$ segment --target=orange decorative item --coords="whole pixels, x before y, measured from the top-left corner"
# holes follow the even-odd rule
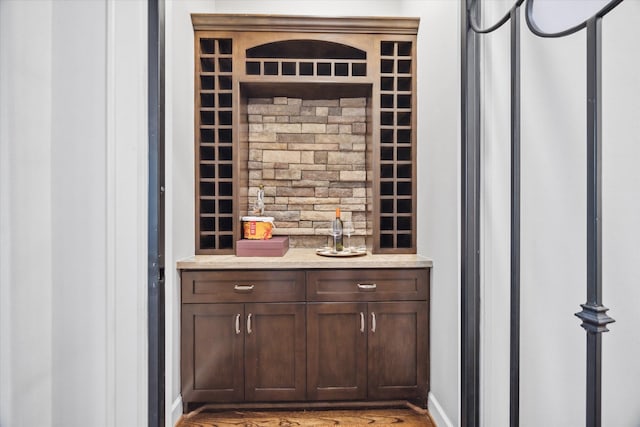
[[[273,217],[266,217],[246,216],[242,217],[243,225],[243,236],[245,239],[260,240],[272,239],[272,230],[274,227],[273,223],[274,219]]]

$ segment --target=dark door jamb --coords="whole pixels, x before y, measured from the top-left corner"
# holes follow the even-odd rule
[[[147,4],[148,8],[148,161],[148,279],[147,287],[148,293],[148,427],[163,427],[165,423],[165,350],[164,247],[164,139],[164,47],[164,35],[165,31],[164,18],[164,0],[149,0]]]

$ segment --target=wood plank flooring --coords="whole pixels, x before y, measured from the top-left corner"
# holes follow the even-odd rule
[[[411,409],[373,409],[369,410],[320,410],[298,411],[253,411],[195,412],[183,415],[175,427],[293,427],[346,426],[350,427],[367,426],[373,426],[377,427],[390,426],[436,427],[428,413],[420,413]]]

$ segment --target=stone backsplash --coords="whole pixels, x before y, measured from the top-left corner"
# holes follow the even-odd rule
[[[291,247],[319,247],[327,244],[329,223],[334,218],[336,208],[340,208],[343,221],[351,218],[356,229],[355,237],[351,239],[353,245],[363,245],[371,229],[368,212],[371,205],[371,190],[367,176],[367,98],[347,98],[323,100],[311,100],[287,97],[250,98],[247,105],[249,128],[249,204],[254,202],[260,184],[264,185],[265,216],[274,216],[276,228],[274,234],[289,235]]]

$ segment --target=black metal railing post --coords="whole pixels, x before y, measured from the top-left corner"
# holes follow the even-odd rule
[[[463,33],[461,38],[462,66],[461,74],[462,88],[461,113],[463,117],[461,129],[462,147],[462,177],[461,190],[462,194],[461,255],[461,410],[461,426],[468,427],[478,426],[480,422],[480,378],[479,374],[480,334],[480,213],[479,209],[480,199],[480,112],[478,54],[478,36],[470,26],[468,13],[473,1],[466,0],[461,14]]]
[[[601,385],[602,351],[602,333],[608,331],[606,325],[615,321],[605,313],[609,310],[602,305],[602,133],[601,124],[602,120],[601,97],[602,82],[601,61],[601,17],[595,16],[587,21],[587,302],[581,305],[582,311],[576,314],[581,320],[587,335],[587,376],[586,399],[586,427],[601,427]]]
[[[510,408],[509,413],[510,427],[519,427],[520,348],[520,248],[521,162],[521,112],[520,33],[520,5],[515,5],[510,11],[511,52],[511,169],[510,231],[511,235],[510,246]]]

